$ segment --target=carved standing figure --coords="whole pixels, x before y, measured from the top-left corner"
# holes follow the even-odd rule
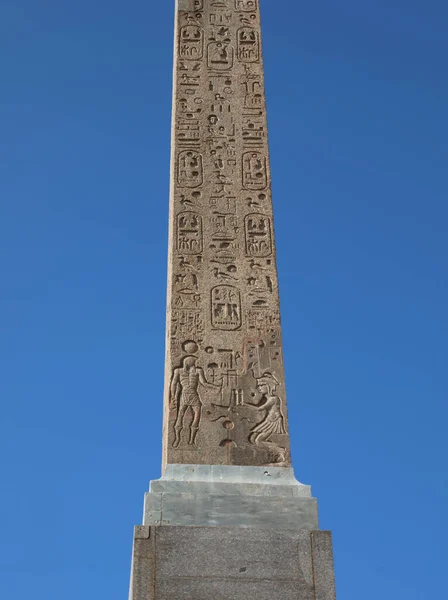
[[[282,402],[280,397],[275,394],[279,382],[271,372],[265,372],[261,377],[256,379],[256,386],[258,391],[263,395],[259,405],[249,405],[256,410],[265,412],[265,418],[252,429],[249,438],[250,443],[257,445],[265,445],[274,446],[283,451],[284,450],[268,440],[274,434],[286,434],[283,415],[281,409]]]
[[[170,408],[177,411],[177,417],[174,426],[175,439],[172,447],[177,448],[179,444],[185,416],[188,411],[192,413],[192,420],[190,424],[190,430],[189,445],[195,445],[200,423],[202,408],[202,402],[199,395],[199,383],[206,388],[215,390],[221,388],[221,386],[209,383],[206,378],[202,368],[197,366],[197,356],[186,356],[183,360],[181,367],[174,369],[170,386]]]

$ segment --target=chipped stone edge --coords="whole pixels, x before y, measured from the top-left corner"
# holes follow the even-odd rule
[[[306,495],[311,497],[311,487],[300,483],[295,477],[293,468],[289,467],[268,467],[213,465],[173,464],[167,464],[162,477],[159,481],[167,481],[209,483],[229,483],[275,485],[289,485],[302,487],[305,493],[300,495]]]

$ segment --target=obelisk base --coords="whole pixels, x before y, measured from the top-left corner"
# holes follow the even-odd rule
[[[247,600],[251,598],[259,600],[335,600],[335,591],[331,533],[326,531],[293,531],[269,529],[226,527],[151,526],[140,526],[135,528],[131,583],[129,600]]]
[[[314,530],[319,529],[317,503],[311,494],[311,488],[298,482],[291,467],[251,467],[243,466],[170,464],[165,467],[163,478],[150,482],[150,490],[145,497],[143,524],[151,526],[167,525],[174,526],[220,526],[229,527],[297,530],[301,529]]]
[[[203,465],[170,465],[166,466],[163,477],[150,483],[150,493],[146,494],[143,525],[135,528],[130,596],[129,600],[271,600],[335,600],[331,533],[319,530],[316,499],[311,496],[311,488],[295,480],[292,468]]]

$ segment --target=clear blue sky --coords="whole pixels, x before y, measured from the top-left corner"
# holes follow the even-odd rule
[[[10,600],[127,599],[133,525],[140,523],[144,490],[160,474],[168,200],[173,0],[0,0],[0,251],[1,459],[0,597]],[[290,420],[296,476],[319,497],[321,527],[333,529],[338,593],[341,600],[423,600],[446,597],[447,531],[447,415],[448,277],[447,273],[448,5],[444,0],[330,1],[262,0],[270,136]]]

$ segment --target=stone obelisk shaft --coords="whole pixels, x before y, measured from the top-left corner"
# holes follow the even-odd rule
[[[290,461],[275,249],[259,7],[258,0],[177,0],[171,176],[170,224],[164,434],[164,463],[258,466],[267,465],[288,466]]]

